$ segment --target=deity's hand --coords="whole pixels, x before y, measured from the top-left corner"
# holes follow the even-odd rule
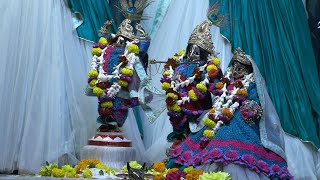
[[[140,35],[139,39],[141,40],[150,41],[150,38],[148,34],[141,25],[142,24],[136,23],[135,29],[136,27],[137,31],[141,32],[140,33]]]

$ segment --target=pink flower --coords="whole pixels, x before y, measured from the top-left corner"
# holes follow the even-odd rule
[[[211,158],[210,160],[209,156],[206,156],[201,159],[202,164],[210,163],[211,162]]]
[[[242,158],[245,163],[249,165],[254,165],[255,161],[256,161],[254,157],[250,155],[244,155]]]
[[[201,157],[204,157],[208,155],[208,151],[209,150],[205,149],[201,151],[200,154]]]
[[[274,164],[271,166],[271,169],[273,172],[278,174],[279,173],[281,169],[278,165]]]
[[[233,90],[234,90],[234,85],[229,85],[227,88],[227,89],[229,92]]]
[[[263,172],[268,173],[270,172],[268,165],[263,161],[261,160],[260,159],[257,163],[258,166]]]
[[[177,164],[183,165],[184,164],[182,158],[181,160],[181,156],[180,156],[176,158],[174,162]]]
[[[194,166],[198,166],[200,164],[201,160],[201,158],[199,154],[195,156],[191,159],[193,167]]]
[[[239,159],[237,151],[233,150],[229,150],[227,151],[226,151],[225,155],[225,159],[228,160],[235,160]]]
[[[212,149],[209,153],[209,155],[208,153],[209,157],[213,158],[214,159],[220,159],[218,158],[222,157],[222,152],[218,149],[214,148],[216,149]]]
[[[184,162],[189,162],[192,156],[192,152],[190,151],[186,151],[182,153],[181,158]]]
[[[185,178],[186,177],[186,173],[182,171],[177,171],[169,173],[166,175],[166,180],[180,180],[181,177]]]
[[[176,148],[175,148],[171,155],[172,158],[173,156],[173,158],[178,156],[181,155],[181,154],[183,150],[181,146],[180,146]]]

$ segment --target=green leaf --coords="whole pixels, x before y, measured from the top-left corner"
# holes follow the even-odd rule
[[[99,175],[104,175],[104,174],[103,170],[100,170],[99,173]]]

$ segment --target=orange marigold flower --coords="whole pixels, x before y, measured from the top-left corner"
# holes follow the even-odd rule
[[[218,89],[222,89],[224,86],[225,85],[221,82],[217,82],[219,83],[216,83],[215,87]]]
[[[153,180],[165,180],[165,176],[164,178],[163,174],[158,174],[154,176]]]
[[[201,175],[205,172],[202,170],[195,170],[190,173],[186,175],[186,180],[198,180],[200,175]]]
[[[173,169],[169,169],[167,172],[168,175],[169,173],[179,171],[179,169],[177,168],[171,168]]]
[[[153,169],[158,172],[165,172],[166,168],[165,164],[162,162],[157,162],[153,164]]]
[[[247,97],[248,95],[247,91],[243,89],[239,89],[236,94],[243,97]]]
[[[209,113],[214,114],[215,113],[215,109],[213,108],[209,110]]]
[[[233,113],[227,108],[224,108],[223,110],[223,114],[226,116],[230,119],[233,117]]]

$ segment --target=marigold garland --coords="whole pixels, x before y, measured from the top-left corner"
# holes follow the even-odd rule
[[[210,130],[208,129],[204,131],[203,135],[211,139],[216,135]]]
[[[89,84],[92,88],[93,87],[96,85],[97,79],[94,79],[90,81]]]
[[[132,76],[133,74],[133,70],[126,68],[122,68],[121,72],[123,72],[121,73],[128,76]]]
[[[239,89],[236,94],[243,97],[247,97],[248,95],[247,91],[243,89]]]
[[[213,57],[211,61],[217,66],[220,66],[220,61],[217,57]]]
[[[197,101],[198,99],[198,98],[195,92],[193,91],[195,90],[190,90],[189,92],[188,90],[188,95],[192,101]]]
[[[52,168],[52,173],[53,177],[57,177],[61,178],[65,176],[65,171],[63,169],[55,168],[53,170]]]
[[[212,70],[218,70],[217,66],[213,64],[209,65],[208,65],[206,69],[207,69],[208,72]]]
[[[170,88],[171,85],[169,83],[165,82],[163,83],[162,84],[162,89],[166,91]]]
[[[153,180],[165,180],[165,178],[163,174],[156,174],[153,178]]]
[[[128,82],[124,80],[119,79],[117,80],[118,84],[122,87],[126,87],[124,88],[128,87]]]
[[[224,108],[222,112],[222,113],[230,119],[234,118],[233,117],[233,113],[227,108]]]
[[[207,126],[209,126],[207,127],[211,129],[214,128],[216,126],[216,122],[215,122],[209,118],[205,118],[204,120],[204,124]]]
[[[138,46],[135,44],[130,44],[128,47],[128,51],[129,53],[133,53],[137,55],[139,55],[139,51],[140,51]]]
[[[100,88],[98,87],[94,87],[93,89],[93,93],[98,96],[102,95],[104,91]]]
[[[102,52],[101,48],[97,47],[98,48],[92,48],[92,55],[100,56]]]
[[[108,40],[106,38],[102,37],[99,39],[99,43],[103,45],[107,45],[108,44]]]
[[[224,86],[225,85],[221,82],[217,82],[215,86],[217,89],[222,89]]]
[[[162,173],[166,171],[166,167],[164,163],[162,162],[157,162],[152,165],[154,166],[152,166],[155,171]]]
[[[206,93],[207,92],[207,88],[205,84],[201,83],[198,83],[196,86],[197,89],[202,93]]]
[[[95,70],[90,70],[88,73],[89,78],[90,77],[94,77],[98,76],[98,72]]]
[[[113,103],[110,101],[105,101],[107,102],[103,102],[99,105],[103,108],[112,108],[113,107]]]

